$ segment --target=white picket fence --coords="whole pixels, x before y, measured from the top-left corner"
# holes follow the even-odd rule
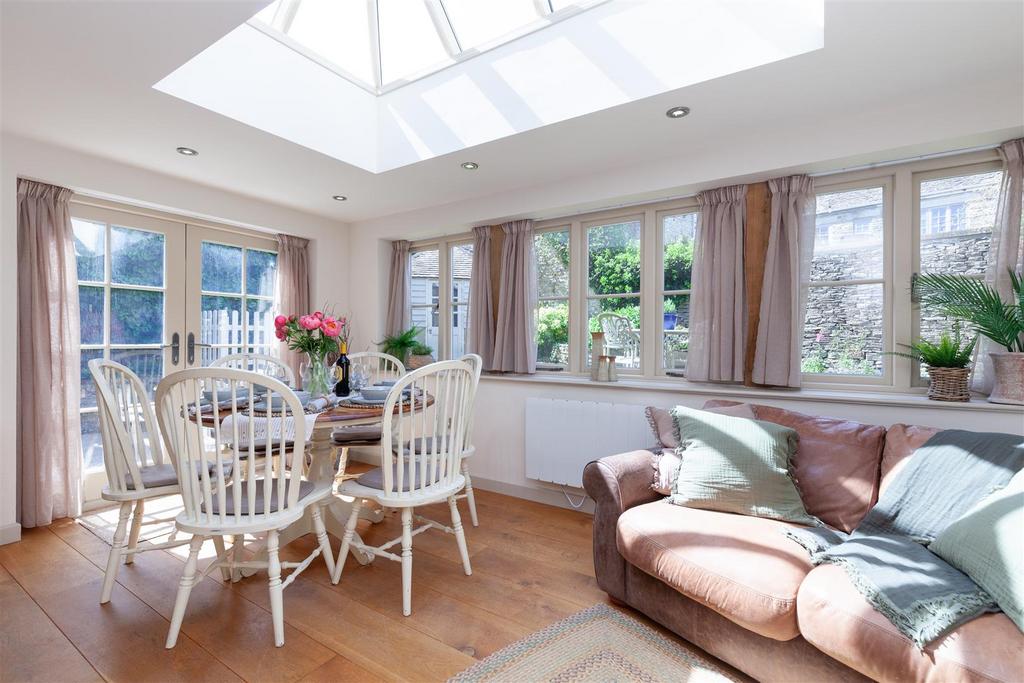
[[[251,348],[272,348],[277,342],[274,332],[274,313],[270,311],[249,313],[247,321],[239,310],[220,310],[209,310],[201,312],[200,341],[205,344],[210,344],[220,347],[228,347],[234,352]],[[221,355],[215,348],[209,357],[216,357]],[[246,339],[247,332],[251,339]]]

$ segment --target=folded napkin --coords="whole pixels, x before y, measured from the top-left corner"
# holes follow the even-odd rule
[[[229,442],[234,442],[234,430],[237,426],[238,441],[237,445],[242,448],[249,447],[250,425],[252,431],[253,445],[265,444],[269,434],[273,445],[280,444],[282,437],[287,441],[294,441],[296,430],[295,417],[289,416],[284,418],[276,417],[252,417],[242,414],[227,416],[221,423],[221,430],[222,438]],[[315,423],[317,418],[317,414],[307,414],[303,416],[305,437],[307,443],[312,437]]]

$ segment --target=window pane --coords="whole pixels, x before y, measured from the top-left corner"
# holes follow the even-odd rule
[[[698,213],[693,212],[667,216],[662,219],[664,278],[663,289],[667,291],[680,290],[689,290],[691,286],[693,251]]]
[[[384,84],[412,76],[428,68],[450,60],[423,2],[410,2],[406,0],[378,0],[378,11],[382,76]]]
[[[242,248],[207,242],[203,242],[201,260],[201,287],[203,291],[234,293],[242,293]]]
[[[830,287],[809,287],[802,355],[802,370],[806,373],[878,376],[883,373],[883,330],[883,286],[878,284]]]
[[[257,250],[246,250],[246,293],[250,295],[273,297],[275,289],[277,253]]]
[[[215,360],[219,358],[230,354],[241,353],[244,349],[241,347],[202,347],[198,352],[201,366],[209,366]]]
[[[444,0],[444,6],[452,27],[463,50],[469,49],[494,40],[517,29],[528,25],[539,20],[539,16],[533,6],[533,0],[503,0],[499,2],[482,2],[478,0]]]
[[[922,181],[920,187],[920,263],[922,272],[980,275],[986,272],[988,250],[996,212],[1002,177],[1002,171]]]
[[[569,293],[569,230],[537,234],[534,239],[538,297],[567,297]]]
[[[97,412],[83,413],[80,417],[83,457],[83,466],[86,471],[103,469],[103,458],[102,439],[100,429],[98,413]]]
[[[111,344],[155,344],[163,342],[163,323],[164,317],[163,302],[164,296],[162,292],[111,288],[110,339]]]
[[[83,281],[103,282],[105,278],[104,262],[105,256],[105,228],[104,224],[73,218],[72,223],[75,240],[78,280]]]
[[[451,274],[451,358],[458,358],[465,354],[467,350],[466,345],[469,326],[470,304],[471,299],[470,284],[472,275],[473,245],[455,245],[450,248],[449,263]]]
[[[367,6],[365,1],[346,2],[338,0],[302,0],[288,31],[290,37],[353,76],[372,86],[376,80],[371,61]]]
[[[676,295],[663,298],[663,368],[671,370],[684,370],[686,366],[689,336],[689,295]]]
[[[163,374],[163,351],[159,349],[112,349],[111,354],[111,359],[128,367],[139,376],[151,401],[154,397],[155,389]]]
[[[640,368],[640,297],[625,297],[623,298],[597,299],[588,299],[588,323],[590,332],[603,331],[605,335],[605,355],[616,355],[616,366],[626,368]],[[588,336],[587,366],[589,366],[592,347],[592,337]]]
[[[94,350],[82,350],[81,355],[80,368],[81,398],[80,405],[82,408],[97,407],[97,393],[96,386],[88,367],[89,361],[103,358],[103,349],[96,349]]]
[[[104,323],[103,313],[104,309],[104,291],[102,287],[83,286],[79,285],[80,335],[82,344],[102,344],[104,341],[103,337]]]
[[[465,304],[452,305],[452,322],[451,357],[457,359],[464,355],[467,351],[467,341],[469,310],[469,305]]]
[[[816,221],[814,251],[811,272],[811,281],[837,281],[859,279],[874,279],[883,277],[883,188],[877,187],[818,194],[816,200]]]
[[[201,302],[200,342],[207,344],[231,345],[240,348],[243,344],[242,313],[242,302],[240,298],[203,295]]]
[[[537,309],[536,331],[537,351],[537,362],[564,365],[568,365],[569,359],[569,311],[568,300],[540,302]]]
[[[275,312],[273,302],[269,300],[246,299],[248,334],[248,345],[268,346],[276,342],[274,323]]]
[[[594,227],[587,230],[588,250],[588,279],[591,294],[636,293],[640,292],[640,221],[628,222]]]
[[[437,348],[439,329],[439,267],[438,263],[439,253],[437,249],[415,252],[411,254],[411,269],[412,273],[410,297],[412,324],[422,330],[421,341],[436,352]]]
[[[113,283],[162,287],[164,283],[164,245],[165,239],[162,234],[122,227],[111,226],[111,279]]]

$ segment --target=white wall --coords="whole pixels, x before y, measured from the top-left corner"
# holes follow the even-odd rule
[[[15,136],[3,135],[0,139],[0,269],[0,313],[12,328],[17,314],[17,250],[16,179],[20,176],[68,187],[81,192],[185,215],[254,229],[271,233],[283,232],[311,239],[311,296],[315,302],[330,301],[341,311],[349,310],[348,244],[349,225],[184,180]],[[16,540],[19,529],[15,523],[16,497],[16,389],[17,339],[10,328],[0,339],[0,543]]]

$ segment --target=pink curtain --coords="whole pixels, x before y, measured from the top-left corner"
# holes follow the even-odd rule
[[[533,220],[518,220],[501,225],[504,236],[502,255],[497,323],[495,338],[494,356],[490,367],[483,367],[497,371],[533,374],[536,370],[536,351],[534,309],[537,299],[533,257],[534,245]]]
[[[803,327],[806,303],[806,287],[813,250],[815,202],[812,179],[803,174],[768,181],[771,198],[771,219],[763,282],[759,321],[752,371],[752,382],[765,385],[799,387],[801,383],[801,358]]]
[[[286,316],[310,313],[310,301],[308,239],[287,235],[279,234],[277,238],[278,242],[278,257],[277,262],[278,270],[276,299],[277,311]],[[301,378],[300,366],[303,360],[302,354],[289,350],[285,342],[280,342],[280,357],[291,367],[296,378]]]
[[[690,337],[686,375],[689,380],[743,382],[746,326],[743,255],[747,186],[739,185],[700,192],[697,198],[700,210],[694,251],[690,308]]]
[[[57,518],[78,516],[81,504],[80,382],[84,379],[80,364],[80,329],[75,242],[69,210],[71,190],[19,178],[17,191],[18,241],[18,362],[17,449],[19,522],[24,527],[47,525]]]
[[[411,324],[410,298],[411,278],[409,253],[410,243],[404,240],[392,241],[392,257],[390,266],[389,285],[389,291],[385,324],[385,335],[396,335],[408,329]]]
[[[480,355],[483,368],[491,368],[493,360],[495,334],[491,276],[491,229],[488,225],[473,228],[474,238],[473,261],[470,288],[472,299],[470,311],[468,351]]]

